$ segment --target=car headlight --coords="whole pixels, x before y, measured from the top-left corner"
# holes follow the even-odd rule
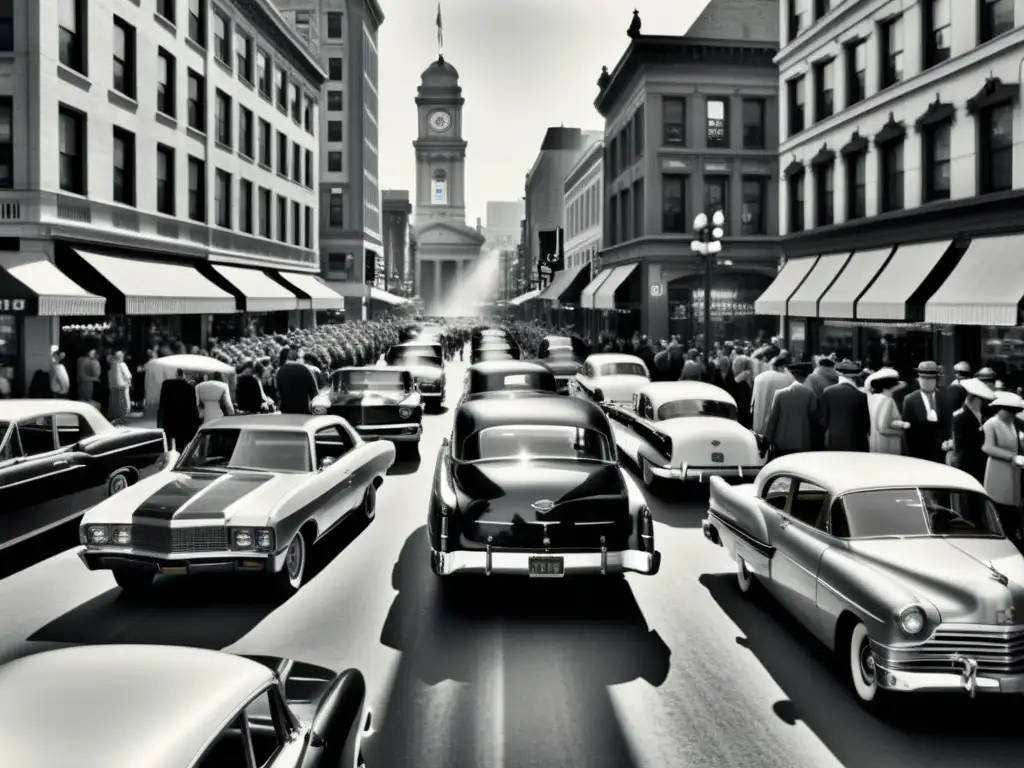
[[[110,526],[106,525],[87,525],[82,528],[82,543],[88,545],[100,546],[110,543],[111,539],[111,533]]]
[[[406,419],[410,418],[412,414],[412,410],[408,407],[401,407],[398,412],[401,419]]]
[[[918,606],[911,606],[902,610],[898,616],[898,622],[901,630],[906,634],[912,636],[920,634],[924,628],[926,619],[923,609]]]
[[[234,550],[268,552],[273,550],[274,542],[273,530],[267,528],[234,528],[231,532],[231,540]]]
[[[132,539],[130,526],[114,526],[112,530],[112,543],[122,546],[126,546],[131,544]]]

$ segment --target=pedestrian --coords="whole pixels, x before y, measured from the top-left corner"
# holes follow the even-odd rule
[[[835,369],[835,360],[831,357],[826,355],[822,355],[817,358],[815,370],[807,377],[807,384],[818,397],[820,398],[827,387],[831,386],[839,382],[839,375]]]
[[[64,355],[57,347],[51,347],[50,383],[49,381],[51,396],[55,398],[65,398],[69,397],[70,391],[70,380],[69,375],[63,363]]]
[[[985,435],[983,426],[986,420],[984,413],[984,405],[994,400],[995,394],[986,384],[974,378],[962,379],[957,382],[957,388],[962,390],[965,397],[962,407],[954,413],[951,424],[952,438],[947,444],[951,465],[975,477],[980,483],[984,484],[987,464],[987,455],[984,450]]]
[[[281,412],[296,414],[311,414],[311,400],[316,397],[319,391],[316,379],[312,371],[299,360],[303,356],[301,350],[295,359],[290,359],[292,353],[287,347],[281,351],[281,362],[277,373],[276,380]]]
[[[820,419],[818,398],[805,382],[812,369],[811,363],[797,362],[789,365],[788,369],[794,380],[790,385],[777,391],[774,395],[764,435],[767,451],[767,460],[790,454],[814,450],[817,446]]]
[[[749,430],[752,426],[752,418],[751,407],[754,378],[751,359],[745,355],[738,355],[732,360],[731,369],[731,376],[727,377],[725,389],[733,396],[737,406],[737,421]]]
[[[902,420],[910,425],[905,432],[906,444],[908,456],[938,462],[945,462],[945,452],[942,447],[949,435],[944,429],[940,418],[936,392],[941,369],[934,361],[924,361],[915,369],[919,389],[909,394],[904,398],[902,408]]]
[[[883,368],[867,377],[865,384],[868,390],[868,401],[871,429],[869,444],[870,452],[897,455],[903,454],[904,433],[908,425],[901,418],[893,396],[905,386],[893,368]]]
[[[162,382],[157,411],[157,426],[163,429],[171,443],[171,448],[181,451],[194,437],[200,423],[200,418],[195,389],[187,379],[184,370],[178,369],[174,378],[167,379]]]
[[[1024,458],[1021,454],[1021,443],[1015,417],[1024,411],[1024,398],[1009,392],[1002,392],[990,402],[996,413],[983,424],[984,438],[983,450],[988,457],[984,478],[985,490],[996,506],[1005,534],[1020,547],[1021,543],[1020,507],[1021,503],[1021,471],[1024,467]]]
[[[130,393],[132,374],[125,361],[125,355],[123,351],[115,351],[112,356],[110,367],[108,371],[109,394],[108,411],[108,420],[113,421],[124,419],[129,413],[131,408]]]
[[[861,371],[861,364],[845,359],[832,368],[838,378],[836,383],[825,388],[820,397],[820,408],[821,424],[824,431],[824,446],[826,450],[841,451],[868,452],[870,443],[871,423],[867,394],[858,387],[854,379]]]
[[[79,357],[76,364],[77,392],[78,400],[91,403],[96,401],[96,387],[100,381],[101,371],[97,350],[93,348],[88,350],[86,354]]]
[[[216,372],[195,387],[196,401],[203,422],[209,422],[235,413],[229,388],[220,372]]]
[[[689,349],[687,353],[678,378],[679,380],[698,381],[703,380],[704,369],[700,359],[700,352],[696,349]],[[681,349],[681,347],[676,348]]]
[[[951,432],[954,414],[964,405],[967,394],[961,385],[964,380],[972,378],[972,368],[970,363],[966,361],[959,361],[953,368],[954,379],[940,390],[938,395],[940,418],[946,432]]]
[[[788,353],[780,352],[770,361],[768,369],[757,374],[754,379],[752,390],[752,430],[758,435],[764,436],[773,399],[776,392],[791,385],[795,380],[793,376],[788,370],[789,358]]]

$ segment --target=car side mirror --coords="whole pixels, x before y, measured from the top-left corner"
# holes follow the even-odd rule
[[[366,695],[365,677],[357,670],[349,669],[337,675],[318,705],[309,733],[309,745],[324,750],[336,759],[326,760],[324,764],[345,765],[355,764],[359,733],[363,728],[362,716]]]
[[[320,467],[320,471],[324,471],[335,463],[336,459],[332,457],[325,457],[321,462]]]

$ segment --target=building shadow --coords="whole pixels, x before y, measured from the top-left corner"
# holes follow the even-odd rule
[[[585,766],[589,768],[629,768],[636,765],[609,695],[608,687],[639,679],[660,687],[669,673],[670,649],[647,624],[625,579],[611,578],[547,581],[477,576],[447,579],[444,584],[430,570],[425,526],[408,537],[393,571],[393,588],[398,591],[382,631],[381,643],[402,653],[379,731],[368,750],[367,764],[394,765],[430,764],[424,744],[438,739],[436,728],[444,727],[445,765],[478,768],[486,742],[499,741],[505,765]],[[453,712],[463,713],[440,722],[423,717],[433,692],[456,690],[460,699]]]
[[[750,651],[788,697],[773,704],[774,716],[793,726],[802,720],[842,764],[851,768],[908,765],[934,765],[1007,766],[1018,763],[1024,751],[1024,735],[1019,726],[1024,707],[1016,696],[982,696],[972,701],[965,695],[939,696],[901,693],[892,705],[876,715],[865,710],[842,682],[834,656],[762,589],[752,598],[740,594],[734,574],[704,574],[699,581],[742,633],[735,642]]]

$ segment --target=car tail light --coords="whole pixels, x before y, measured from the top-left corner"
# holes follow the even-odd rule
[[[654,552],[654,538],[653,517],[650,508],[646,505],[641,507],[638,517],[638,530],[641,550],[645,552]]]

